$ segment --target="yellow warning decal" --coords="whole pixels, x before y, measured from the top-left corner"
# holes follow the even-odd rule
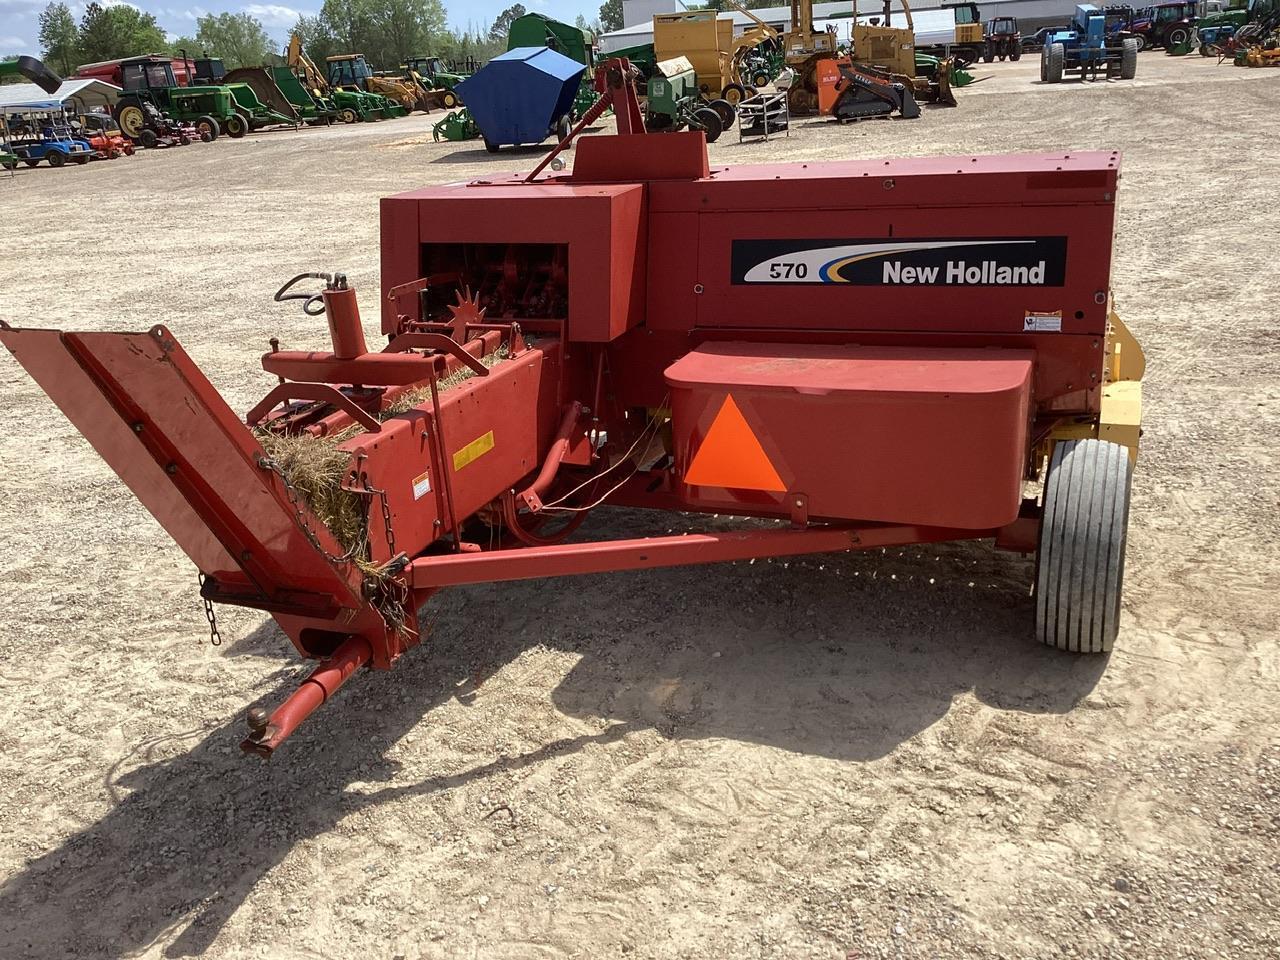
[[[455,471],[459,471],[492,450],[494,446],[494,435],[492,429],[481,436],[470,442],[453,454],[453,465]]]

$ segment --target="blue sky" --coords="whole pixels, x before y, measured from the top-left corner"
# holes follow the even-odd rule
[[[162,27],[173,36],[193,34],[196,17],[211,13],[247,11],[258,18],[272,36],[283,43],[287,38],[288,29],[296,20],[299,13],[314,15],[324,0],[284,0],[280,2],[223,3],[218,0],[203,0],[190,7],[177,4],[175,0],[130,0],[131,5],[154,14]],[[38,15],[49,0],[0,0],[0,55],[19,53],[38,55]],[[456,28],[465,29],[469,24],[479,26],[489,23],[514,0],[445,0],[450,22]],[[520,0],[528,8],[571,23],[580,11],[593,21],[598,13],[599,0]],[[77,19],[83,13],[85,1],[69,3]]]

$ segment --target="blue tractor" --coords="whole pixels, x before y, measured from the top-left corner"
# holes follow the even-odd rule
[[[1107,37],[1107,14],[1097,6],[1090,4],[1080,4],[1076,8],[1069,28],[1049,34],[1042,50],[1041,65],[1041,80],[1050,83],[1060,82],[1066,74],[1078,74],[1083,79],[1134,79],[1140,42],[1134,38]]]

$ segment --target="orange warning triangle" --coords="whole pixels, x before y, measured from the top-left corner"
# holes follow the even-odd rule
[[[779,492],[785,492],[786,488],[773,465],[731,395],[727,395],[708,432],[695,455],[686,475],[686,482],[694,485]]]

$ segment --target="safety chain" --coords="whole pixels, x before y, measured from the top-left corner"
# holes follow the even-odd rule
[[[339,563],[348,562],[355,558],[363,543],[358,539],[345,553],[339,556],[329,553],[322,545],[318,536],[307,521],[303,508],[304,500],[285,472],[273,459],[263,456],[257,460],[259,466],[276,474],[281,480],[285,488],[287,496],[294,511],[296,522],[313,547],[332,562]],[[384,501],[384,513],[386,508]]]
[[[303,508],[303,498],[281,467],[271,458],[263,456],[257,460],[259,466],[274,473],[280,477],[294,511],[296,522],[313,547],[330,560],[338,563],[354,561],[361,565],[356,553],[368,543],[367,514],[364,535],[342,556],[336,556],[325,550],[306,518]],[[377,590],[383,594],[383,603],[374,602],[374,606],[388,630],[401,635],[409,630],[403,620],[403,606],[408,600],[408,588],[388,576],[370,576],[370,570],[365,568],[366,580],[373,579]],[[364,489],[352,489],[357,495],[378,496],[391,558],[396,558],[395,540],[388,498],[385,491],[365,484]],[[399,615],[389,611],[398,611]]]
[[[388,546],[388,556],[394,558],[397,554],[388,497],[385,490],[373,487],[365,482],[365,490],[379,497]]]
[[[198,581],[201,588],[201,594],[204,606],[204,610],[210,629],[210,644],[215,647],[222,645],[222,640],[217,623],[216,612],[211,601],[203,594],[203,588],[207,578],[202,572],[198,570]]]

